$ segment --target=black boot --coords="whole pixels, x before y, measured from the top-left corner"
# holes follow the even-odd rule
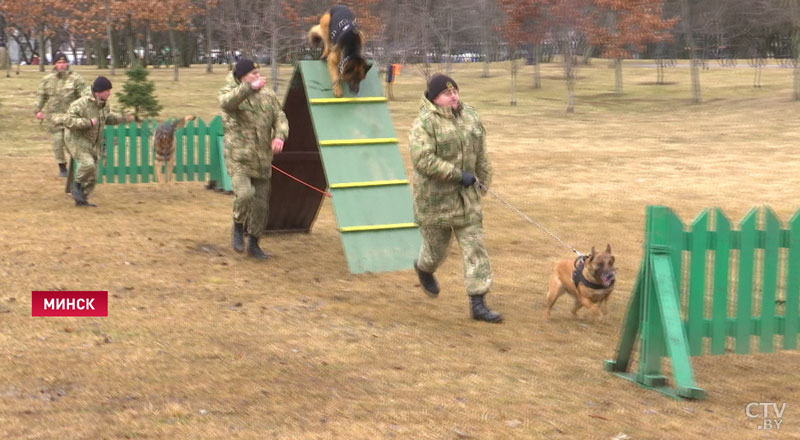
[[[75,201],[75,205],[79,207],[96,207],[96,205],[89,203],[87,197],[83,191],[79,183],[77,182],[73,182],[71,193]]]
[[[67,172],[66,163],[60,163],[58,164],[59,168],[59,172],[58,176],[61,177],[67,177]]]
[[[244,223],[236,223],[235,220],[233,224],[232,239],[232,246],[235,251],[240,253],[244,251]]]
[[[414,264],[414,268],[418,276],[419,281],[421,286],[426,294],[431,297],[434,298],[438,297],[440,290],[438,283],[432,273],[425,272],[419,269],[417,265],[417,261],[415,259]]]
[[[470,295],[471,311],[471,315],[474,320],[480,320],[492,323],[498,323],[502,321],[502,317],[500,314],[493,312],[487,308],[484,302],[484,294],[479,295]]]
[[[258,260],[266,260],[270,258],[268,254],[262,251],[258,244],[259,238],[252,235],[248,234],[249,239],[248,242],[247,252],[248,256]]]

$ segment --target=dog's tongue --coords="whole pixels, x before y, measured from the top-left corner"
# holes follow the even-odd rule
[[[603,275],[602,277],[602,281],[604,285],[604,286],[608,287],[609,286],[614,282],[615,278],[616,277],[612,274],[607,274],[609,275]]]

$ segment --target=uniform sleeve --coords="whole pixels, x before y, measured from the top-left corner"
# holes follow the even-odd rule
[[[271,105],[273,112],[273,138],[279,138],[285,141],[288,137],[289,131],[289,125],[286,117],[277,98],[274,94],[270,94]]]
[[[37,93],[37,100],[35,106],[34,113],[38,113],[43,109],[48,97],[45,86],[46,82],[46,78],[40,82],[39,87]]]
[[[75,92],[76,96],[75,99],[85,96],[91,96],[91,89],[82,77],[78,76],[75,81]]]
[[[461,177],[461,171],[452,164],[442,159],[435,154],[435,136],[430,127],[429,123],[424,122],[421,118],[417,118],[414,122],[411,130],[409,134],[409,147],[414,169],[422,175],[439,180],[458,182]]]
[[[476,175],[480,182],[488,189],[491,185],[492,173],[492,169],[490,161],[489,161],[485,138],[485,130],[483,124],[479,122],[479,124],[482,134],[478,153],[477,151],[476,170]],[[487,191],[483,190],[481,191],[484,193]]]
[[[242,102],[254,92],[248,84],[243,83],[235,87],[227,86],[221,89],[218,96],[219,102],[222,109],[227,112],[232,112],[236,110]]]
[[[109,113],[106,117],[105,123],[108,125],[116,125],[125,122],[125,117],[119,113],[109,112]]]
[[[71,104],[67,112],[63,117],[61,121],[66,128],[76,130],[82,130],[90,128],[92,125],[90,119],[83,116],[82,113],[84,100],[78,100]]]

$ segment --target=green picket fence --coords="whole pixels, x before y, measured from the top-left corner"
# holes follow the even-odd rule
[[[616,359],[605,362],[606,370],[644,386],[674,397],[702,399],[706,393],[695,384],[690,357],[705,354],[717,355],[727,353],[749,354],[754,348],[763,353],[772,353],[777,348],[797,350],[800,325],[800,210],[793,216],[785,230],[771,208],[753,209],[740,221],[738,230],[733,229],[729,220],[719,208],[705,209],[687,229],[671,209],[660,206],[649,206],[647,210],[643,261],[635,284],[622,330]],[[663,356],[670,359],[674,387],[669,387],[667,378],[661,371]],[[639,346],[637,372],[628,372],[637,341]]]
[[[138,125],[134,122],[112,126],[106,126],[104,133],[106,156],[105,165],[101,159],[98,174],[98,183],[146,183],[154,181],[154,173],[153,154],[151,142],[153,133],[157,125],[155,121],[145,121]],[[218,115],[208,124],[199,119],[188,122],[183,128],[175,131],[175,158],[174,175],[176,181],[203,181],[207,180],[222,181],[224,171],[219,153],[222,147],[220,141],[223,131],[221,119]]]

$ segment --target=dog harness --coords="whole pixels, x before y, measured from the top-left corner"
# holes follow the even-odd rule
[[[338,5],[330,8],[330,39],[334,45],[338,44],[345,34],[355,32],[357,29],[355,16],[347,6],[342,5]]]
[[[599,290],[609,288],[613,286],[615,282],[615,279],[607,286],[589,281],[583,276],[582,272],[584,268],[586,256],[580,256],[575,260],[574,265],[575,269],[572,274],[572,279],[575,284],[576,288],[578,288],[579,284],[583,284],[589,288]]]

